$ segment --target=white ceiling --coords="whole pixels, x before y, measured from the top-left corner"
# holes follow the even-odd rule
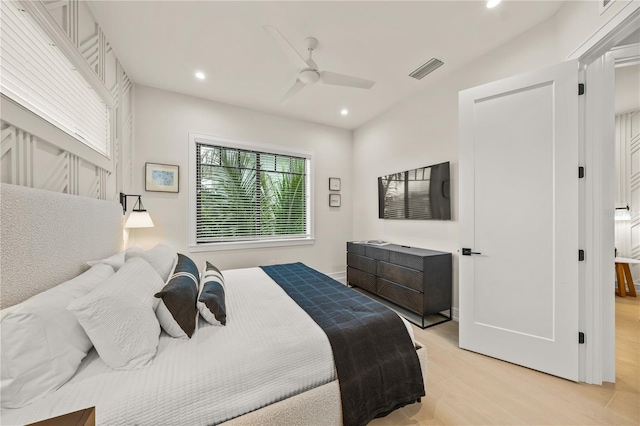
[[[200,2],[175,1],[94,1],[91,8],[130,77],[137,83],[253,109],[353,130],[396,104],[412,96],[434,82],[555,14],[563,3],[558,1],[506,1],[493,9],[486,9],[484,1],[372,2]],[[306,88],[284,106],[278,101],[296,79],[297,72],[263,28],[263,24],[275,27],[304,55],[303,39],[312,35],[320,41],[313,57],[321,69],[378,81],[372,89],[366,90],[316,84]],[[420,81],[408,77],[409,73],[433,56],[443,60],[446,64]],[[202,81],[193,78],[196,70],[205,71],[206,79]],[[339,114],[345,107],[351,112],[346,117]]]

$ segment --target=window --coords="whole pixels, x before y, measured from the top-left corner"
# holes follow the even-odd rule
[[[110,157],[110,111],[107,105],[44,31],[40,27],[26,10],[22,8],[18,2],[3,2],[1,22],[0,57],[2,76],[0,90],[3,94],[26,109],[34,113],[106,157]]]
[[[243,248],[249,246],[263,246],[312,243],[310,204],[310,181],[311,153],[286,148],[230,141],[224,139],[191,135],[191,145],[192,169],[195,175],[190,183],[192,191],[192,247],[219,248]]]

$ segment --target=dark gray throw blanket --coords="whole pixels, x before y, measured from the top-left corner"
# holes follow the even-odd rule
[[[410,337],[402,321],[395,313],[385,306],[343,285],[329,277],[301,263],[295,263],[261,267],[324,330],[332,347],[341,393],[344,426],[358,426],[365,425],[374,418],[385,415],[395,409],[416,401],[425,394],[420,363]]]

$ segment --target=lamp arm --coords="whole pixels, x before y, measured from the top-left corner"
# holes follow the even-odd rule
[[[120,200],[120,202],[123,207],[123,215],[126,214],[127,206],[127,197],[137,197],[141,205],[141,195],[135,194],[125,194],[121,192],[119,194]]]

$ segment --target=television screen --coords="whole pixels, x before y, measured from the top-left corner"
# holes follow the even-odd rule
[[[447,162],[384,176],[378,178],[379,204],[379,218],[386,219],[442,220],[451,220],[450,193],[449,189],[450,179],[450,164]]]

